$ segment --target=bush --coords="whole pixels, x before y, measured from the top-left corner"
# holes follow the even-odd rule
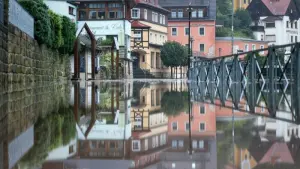
[[[63,15],[61,19],[62,21],[62,35],[63,43],[59,49],[60,53],[65,54],[69,54],[73,52],[73,50],[74,42],[76,38],[75,33],[76,35],[76,30],[75,25],[68,17],[64,16]]]
[[[51,47],[53,41],[51,37],[51,26],[50,19],[48,11],[48,7],[46,5],[43,1],[44,0],[22,0],[18,2],[22,5],[24,9],[28,11],[30,15],[32,15],[34,18],[34,35],[39,44],[46,44],[46,45]]]
[[[53,42],[51,47],[54,49],[58,49],[63,44],[62,31],[62,22],[61,17],[50,10],[48,10],[49,16],[50,16],[51,28],[51,39],[53,39]]]

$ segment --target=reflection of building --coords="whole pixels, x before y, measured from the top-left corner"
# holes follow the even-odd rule
[[[76,19],[77,11],[75,4],[67,1],[62,1],[48,0],[44,0],[45,3],[49,8],[50,9],[56,13],[60,15],[66,16],[71,19],[72,22],[76,23],[77,17]]]
[[[77,138],[76,138],[72,140],[66,145],[63,145],[55,149],[48,153],[48,158],[47,156],[46,161],[47,161],[64,160],[73,157],[77,152]]]
[[[234,10],[236,11],[238,9],[246,9],[252,0],[235,0],[233,1],[234,3]]]
[[[140,72],[139,69],[142,69],[143,72],[147,71],[153,75],[159,77],[163,77],[170,76],[170,69],[164,66],[161,59],[160,54],[160,48],[167,40],[167,26],[168,22],[167,17],[169,11],[159,6],[158,1],[149,1],[137,0],[137,4],[131,11],[131,17],[134,21],[132,23],[132,35],[133,37],[131,41],[132,54],[135,58],[133,66],[134,66],[135,77],[144,78],[144,74],[136,74]]]
[[[170,147],[161,157],[161,163],[157,164],[167,168],[199,168],[203,169],[216,168],[217,163],[216,148],[216,116],[214,112],[214,108],[208,106],[208,104],[193,103],[192,108],[192,121],[191,128],[192,134],[190,139],[189,136],[189,115],[185,113],[181,113],[178,117],[169,117],[168,128],[168,144]],[[190,142],[193,150],[193,154],[191,159],[189,153]]]

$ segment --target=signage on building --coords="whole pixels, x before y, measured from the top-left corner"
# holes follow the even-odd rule
[[[83,22],[87,23],[92,32],[94,32],[96,36],[107,35],[119,35],[120,31],[123,31],[124,33],[124,22],[121,20],[117,20],[119,21],[80,21],[78,22]],[[125,21],[125,31],[127,35],[131,35],[131,25],[129,21]]]

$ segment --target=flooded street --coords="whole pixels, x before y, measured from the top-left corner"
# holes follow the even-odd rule
[[[300,169],[300,151],[299,126],[293,115],[287,111],[277,112],[276,117],[269,114],[265,102],[261,101],[261,106],[256,108],[257,114],[245,113],[249,108],[248,103],[245,96],[241,97],[238,109],[221,106],[215,98],[215,105],[195,97],[202,95],[195,93],[194,83],[190,83],[190,96],[188,84],[184,81],[163,81],[88,82],[57,84],[43,84],[32,86],[8,86],[9,93],[1,95],[1,132],[0,149],[1,169],[11,168],[26,169],[68,169],[75,168],[80,169],[117,168],[132,169],[136,168],[159,169],[177,168],[182,169],[229,169],[238,167],[242,169],[278,168]],[[227,100],[225,105],[229,105],[231,100]],[[284,101],[282,107],[289,102]]]

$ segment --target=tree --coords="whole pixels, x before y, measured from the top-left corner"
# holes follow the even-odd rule
[[[169,116],[174,116],[178,115],[183,112],[186,111],[187,106],[185,105],[188,105],[188,100],[186,96],[187,96],[186,92],[179,92],[171,91],[173,92],[168,92],[164,93],[164,94],[161,100],[161,108],[163,112]]]
[[[175,67],[182,66],[187,64],[187,52],[185,48],[180,43],[173,41],[171,42],[166,42],[161,49],[161,58],[164,65],[171,67],[171,77],[172,75],[172,68]]]
[[[235,28],[242,29],[248,29],[248,28],[252,21],[251,17],[249,13],[246,9],[238,9],[235,13],[235,18],[234,20],[236,24],[235,26],[234,24]],[[236,22],[237,21],[239,22]]]

